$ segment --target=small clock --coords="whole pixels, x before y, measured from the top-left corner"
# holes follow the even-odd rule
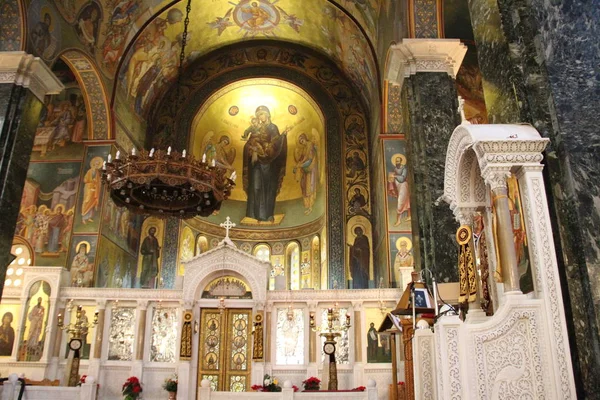
[[[69,346],[71,350],[76,351],[81,349],[82,345],[82,341],[79,339],[73,339],[69,342]]]
[[[324,345],[323,349],[326,354],[330,355],[335,353],[335,346],[333,343],[327,342]]]

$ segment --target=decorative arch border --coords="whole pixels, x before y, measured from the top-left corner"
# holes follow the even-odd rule
[[[366,107],[352,85],[337,67],[317,52],[298,45],[290,45],[284,48],[274,42],[262,40],[248,43],[238,43],[211,53],[193,63],[182,76],[178,102],[176,86],[172,86],[150,113],[154,118],[149,122],[146,147],[165,147],[169,145],[182,149],[187,147],[189,134],[196,111],[216,91],[230,83],[242,79],[256,77],[269,77],[285,80],[301,87],[316,101],[326,118],[327,163],[328,167],[327,180],[328,195],[327,212],[329,286],[333,289],[333,282],[347,283],[345,227],[349,220],[357,214],[345,205],[348,198],[347,192],[359,186],[367,193],[371,193],[370,173],[367,169],[365,174],[358,179],[348,178],[346,168],[346,159],[355,151],[361,152],[369,166],[370,150],[368,135],[369,123]],[[177,134],[164,137],[164,128],[174,126]],[[316,227],[306,234],[317,233]],[[184,107],[173,109],[183,103]],[[371,213],[365,217],[370,221]],[[235,229],[232,236],[237,238]],[[173,124],[173,114],[177,120]]]
[[[27,24],[26,10],[22,0],[0,0],[0,27],[3,27],[0,31],[0,51],[25,51],[27,29],[26,28]],[[13,40],[8,40],[9,36]]]
[[[254,301],[265,302],[267,293],[268,275],[271,267],[270,263],[263,262],[223,241],[219,245],[219,246],[195,257],[184,263],[186,272],[183,288],[183,302],[192,302],[200,299],[203,290],[215,277],[218,273],[231,273],[239,276],[250,286]]]
[[[91,126],[89,139],[98,140],[105,140],[114,138],[108,104],[108,100],[105,87],[100,77],[100,75],[94,63],[90,57],[82,51],[77,49],[68,49],[59,54],[59,58],[64,61],[73,72],[82,91],[86,107],[88,123]]]

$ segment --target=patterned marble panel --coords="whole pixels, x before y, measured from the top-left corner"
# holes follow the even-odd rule
[[[135,308],[118,308],[113,310],[112,310],[109,335],[108,359],[111,360],[128,361],[132,361],[134,338]]]
[[[176,358],[176,349],[178,334],[178,314],[176,308],[154,308],[152,318],[152,332],[150,354],[150,360],[156,362],[175,362]]]

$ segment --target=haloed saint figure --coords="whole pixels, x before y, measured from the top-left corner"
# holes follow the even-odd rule
[[[248,128],[244,134],[248,138],[243,151],[243,186],[248,198],[246,216],[261,221],[274,222],[275,200],[280,190],[285,173],[285,167],[287,152],[287,129],[280,133],[277,125],[272,122],[269,109],[265,106],[259,106],[255,113],[255,123]]]

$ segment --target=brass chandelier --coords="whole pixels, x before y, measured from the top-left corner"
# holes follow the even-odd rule
[[[185,150],[181,153],[169,149],[165,152],[160,150],[141,151],[137,154],[135,148],[123,158],[118,150],[114,159],[109,155],[107,160],[103,165],[102,179],[113,200],[118,207],[127,207],[130,211],[138,214],[187,219],[196,216],[208,216],[220,209],[223,200],[228,198],[235,184],[236,172],[232,173],[230,177],[226,177],[227,170],[217,164],[214,160],[209,164],[204,155],[202,160],[196,160],[193,156],[187,155]]]
[[[235,170],[230,177],[226,177],[227,170],[213,159],[209,165],[204,154],[201,160],[197,160],[184,150],[180,153],[168,147],[167,152],[159,150],[141,151],[137,154],[135,148],[122,158],[119,150],[114,159],[109,155],[102,168],[102,180],[110,194],[111,198],[117,206],[127,208],[133,213],[163,217],[174,217],[186,219],[198,216],[208,216],[220,209],[222,202],[230,196],[236,177]],[[177,110],[180,102],[180,83],[185,57],[185,50],[188,34],[189,16],[191,9],[191,0],[188,0],[182,36],[179,69],[176,91]],[[175,128],[176,117],[174,114],[173,123]]]

